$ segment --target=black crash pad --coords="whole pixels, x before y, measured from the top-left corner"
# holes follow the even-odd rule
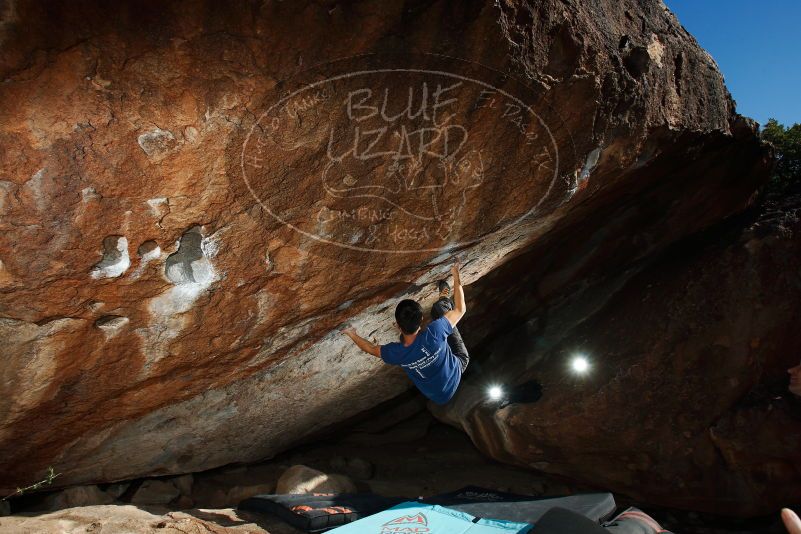
[[[569,510],[557,507],[550,510],[537,522],[530,534],[563,534],[567,533],[574,534],[672,534],[667,530],[663,529],[654,519],[645,513],[635,508],[629,508],[609,522],[605,523],[601,526],[589,519]]]
[[[572,511],[597,523],[610,517],[617,506],[611,493],[597,493],[579,494],[561,497],[537,497],[501,492],[473,486],[469,486],[456,491],[431,497],[423,500],[425,503],[438,505],[458,510],[477,517],[530,523],[534,523],[552,508],[558,507]]]
[[[609,531],[600,526],[599,524],[579,514],[560,507],[556,507],[546,512],[536,524],[530,534],[609,534]]]
[[[372,494],[300,494],[268,495],[264,494],[245,499],[238,505],[239,509],[263,513],[275,516],[296,528],[310,532],[319,532],[340,526],[387,509],[409,500],[404,498],[390,498]]]

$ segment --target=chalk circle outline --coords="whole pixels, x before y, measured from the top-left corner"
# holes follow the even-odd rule
[[[441,253],[471,245],[495,235],[521,223],[525,219],[531,217],[541,205],[550,195],[559,177],[559,153],[558,144],[551,130],[539,114],[519,98],[480,80],[444,71],[427,69],[401,68],[395,69],[384,68],[348,72],[306,84],[302,87],[284,96],[261,114],[250,129],[245,138],[240,159],[243,180],[250,194],[262,208],[280,223],[305,236],[317,241],[357,251],[396,254],[409,254],[425,252],[436,252]],[[382,73],[402,73],[429,74],[448,77],[476,84],[495,91],[518,104],[540,123],[549,136],[554,152],[554,172],[546,191],[535,205],[516,219],[489,233],[474,239],[454,243],[441,247],[407,249],[399,250],[362,247],[329,239],[304,230],[286,221],[267,206],[251,187],[245,168],[245,160],[248,144],[252,135],[257,128],[261,130],[260,123],[274,109],[299,94],[324,84],[351,77]],[[419,55],[435,58],[455,60],[471,64],[511,79],[525,88],[531,90],[528,86],[508,74],[474,61],[444,55],[423,53]],[[302,74],[344,61],[358,59],[368,59],[379,54],[365,54],[338,59],[318,64],[302,71],[284,81],[287,81]]]

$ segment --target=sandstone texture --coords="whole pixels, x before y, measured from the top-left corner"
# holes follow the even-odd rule
[[[0,534],[17,534],[21,532],[34,532],[42,534],[73,534],[96,533],[119,534],[128,533],[179,534],[298,534],[302,532],[277,521],[253,515],[233,509],[191,510],[184,512],[152,512],[132,506],[97,505],[66,509],[41,515],[0,517]]]
[[[620,280],[630,265],[664,251],[672,243],[745,209],[769,171],[770,155],[758,142],[754,124],[737,115],[716,65],[659,0],[624,1],[588,0],[339,3],[334,1],[137,3],[7,1],[0,8],[0,335],[3,340],[0,397],[0,491],[34,483],[52,465],[58,487],[184,473],[270,457],[408,389],[405,375],[358,351],[337,329],[346,321],[380,344],[393,340],[392,309],[402,296],[432,302],[434,286],[459,253],[464,274],[475,315],[470,340],[477,341],[535,313],[537,306],[599,279]],[[622,332],[634,344],[623,352],[619,337],[591,344],[621,368],[655,369],[663,379],[683,384],[682,369],[698,372],[690,332],[655,332],[656,319],[646,328]],[[503,424],[514,407],[473,418],[472,395],[466,391],[446,418],[464,425],[480,448],[507,461],[538,467],[542,455],[527,424],[544,402]],[[655,488],[659,457],[632,453],[633,470],[595,480],[620,487],[649,484],[648,495],[670,501]],[[743,464],[740,418],[722,421],[713,438],[730,452],[727,462]],[[740,365],[724,383],[741,394],[756,376],[746,353],[737,352]],[[691,439],[686,446],[701,455],[678,498],[689,497],[713,454]],[[697,438],[718,409],[700,403],[682,430]],[[646,353],[649,343],[679,343],[686,340],[686,360],[664,349]],[[683,396],[666,396],[665,419],[687,408]],[[606,398],[647,399],[650,392],[620,387]],[[710,275],[709,283],[722,301],[734,284]],[[523,373],[534,357],[518,349],[510,368]],[[579,476],[580,459],[566,459],[557,471]],[[590,301],[569,320],[579,323],[593,311]],[[602,429],[596,420],[586,434],[573,430],[572,443]],[[771,335],[754,333],[768,358]],[[688,277],[665,280],[684,293]],[[740,347],[738,339],[721,340],[714,347]],[[696,493],[708,495],[711,480]]]

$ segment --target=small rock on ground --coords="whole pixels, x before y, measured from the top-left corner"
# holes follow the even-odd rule
[[[276,493],[281,494],[324,493],[356,493],[356,487],[352,480],[345,475],[333,474],[329,475],[320,471],[301,465],[295,465],[284,471],[277,484]]]
[[[177,498],[180,494],[179,490],[171,482],[152,479],[150,480],[145,480],[133,496],[131,500],[132,504],[166,504]]]

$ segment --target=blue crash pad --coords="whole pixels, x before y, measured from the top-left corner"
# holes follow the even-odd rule
[[[532,524],[490,519],[479,519],[466,513],[438,506],[411,501],[402,503],[392,508],[329,531],[336,534],[525,534],[531,530]]]

